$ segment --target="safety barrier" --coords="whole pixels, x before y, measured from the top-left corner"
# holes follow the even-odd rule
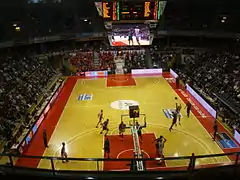
[[[57,169],[69,171],[71,168],[71,171],[104,171],[103,164],[106,161],[112,161],[113,163],[124,162],[131,164],[138,161],[143,161],[146,166],[146,171],[166,170],[180,170],[191,171],[196,169],[214,167],[218,166],[222,166],[237,165],[239,162],[239,158],[240,152],[230,152],[232,153],[213,154],[205,155],[201,155],[195,156],[193,153],[192,156],[173,157],[155,158],[137,158],[133,159],[127,158],[116,159],[116,158],[112,159],[100,158],[73,158],[69,157],[68,160],[70,161],[68,166],[61,166],[63,158],[59,157],[41,156],[30,156],[18,155],[4,154],[0,154],[1,159],[0,166],[7,165],[12,168],[16,167],[14,164],[15,159],[22,158],[27,161],[28,158],[33,159],[38,159],[44,161],[45,167],[50,167],[46,169],[51,170],[54,175]],[[162,162],[167,162],[168,166],[166,167],[160,166],[156,166],[156,168],[148,168],[148,162],[156,162],[156,164],[161,161]],[[202,162],[208,158],[213,160],[217,163],[210,164],[206,162],[206,164],[200,164],[196,162]],[[119,169],[115,171],[130,171],[130,166],[129,169]],[[220,160],[225,157],[225,162]],[[71,162],[74,162],[72,168],[71,166]],[[229,161],[229,156],[233,160]],[[185,163],[185,165],[180,166]],[[176,165],[179,165],[177,168]]]

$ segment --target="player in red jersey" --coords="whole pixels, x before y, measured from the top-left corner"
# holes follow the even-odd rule
[[[108,128],[109,120],[108,118],[107,120],[102,123],[102,131],[99,133],[102,134],[104,130],[105,132],[106,130],[105,136],[106,136],[109,130]]]
[[[61,153],[61,157],[64,158],[63,160],[62,161],[64,164],[65,162],[64,159],[66,160],[66,162],[69,162],[69,160],[67,158],[68,155],[67,154],[65,146],[65,145],[64,141],[62,144]]]
[[[177,122],[177,113],[175,112],[174,111],[173,116],[172,123],[169,129],[170,133],[172,129],[172,128]]]
[[[126,127],[126,125],[122,120],[121,123],[119,125],[119,136],[120,134],[122,141],[123,139],[124,136],[123,135],[125,131]]]
[[[96,126],[97,129],[100,123],[101,125],[103,118],[103,109],[101,109],[101,110],[98,114],[98,122]]]
[[[192,105],[191,104],[188,100],[188,102],[186,104],[185,110],[187,107],[187,117],[189,118],[191,110]]]

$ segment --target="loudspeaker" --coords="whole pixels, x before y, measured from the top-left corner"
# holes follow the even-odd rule
[[[137,106],[129,106],[129,114],[130,118],[139,118],[140,111],[139,106],[135,105]]]

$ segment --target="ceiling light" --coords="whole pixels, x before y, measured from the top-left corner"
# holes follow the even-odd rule
[[[222,19],[225,20],[228,18],[225,16],[223,16]]]

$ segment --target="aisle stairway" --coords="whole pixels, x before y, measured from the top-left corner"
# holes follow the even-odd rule
[[[95,51],[93,53],[93,59],[94,65],[95,67],[99,67],[100,64],[99,53]]]
[[[125,62],[124,58],[119,56],[115,56],[114,61],[116,65],[115,75],[116,74],[124,74],[124,69],[123,68],[125,64]]]

